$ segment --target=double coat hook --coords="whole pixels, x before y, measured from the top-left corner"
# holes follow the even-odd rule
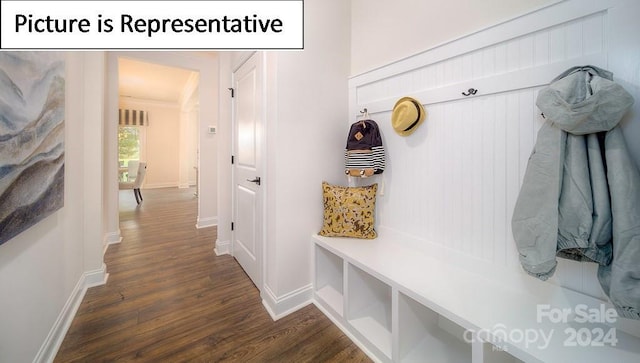
[[[469,88],[467,92],[462,92],[462,95],[467,96],[474,95],[476,94],[478,90],[474,88]]]

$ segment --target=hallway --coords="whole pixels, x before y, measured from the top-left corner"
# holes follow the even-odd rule
[[[197,200],[192,189],[167,188],[143,190],[144,201],[138,208],[131,191],[120,191],[120,225],[123,241],[109,247],[105,256],[109,278],[106,285],[89,289],[58,352],[55,362],[141,361],[158,362],[276,361],[280,362],[371,361],[339,329],[314,306],[310,305],[274,323],[262,305],[258,291],[231,256],[214,256],[213,246],[216,236],[216,228],[196,229]]]

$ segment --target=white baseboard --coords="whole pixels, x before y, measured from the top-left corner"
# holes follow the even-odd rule
[[[92,271],[88,271],[84,273],[85,279],[85,289],[106,284],[109,275],[106,271],[106,265],[103,263],[100,269],[97,269]]]
[[[276,297],[267,285],[264,285],[261,294],[263,306],[264,306],[274,321],[284,317],[312,303],[313,295],[313,286],[310,284],[279,297]]]
[[[53,362],[71,324],[79,308],[88,288],[105,284],[108,278],[106,271],[106,266],[103,264],[101,268],[96,270],[83,273],[75,286],[57,318],[33,361],[36,363],[48,363]]]
[[[198,217],[196,225],[196,228],[201,229],[201,228],[205,228],[217,226],[218,222],[217,216],[213,217],[203,218]]]
[[[115,230],[117,231],[109,232],[105,233],[103,240],[105,244],[109,244],[120,243],[122,240],[121,232],[120,229]]]
[[[144,189],[150,189],[169,188],[174,188],[178,187],[179,183],[177,182],[165,182],[163,183],[150,183],[152,184],[145,183],[141,189],[144,191]]]
[[[231,254],[231,245],[230,241],[222,241],[216,240],[214,250],[214,254],[215,252],[216,256],[227,255]]]
[[[106,246],[113,244],[117,244],[121,242],[122,238],[120,229],[117,230],[117,231],[105,233],[104,237],[103,238],[103,244]]]

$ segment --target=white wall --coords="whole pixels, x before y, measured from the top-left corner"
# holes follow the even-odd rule
[[[349,3],[341,0],[306,0],[305,5],[305,50],[301,52],[284,52],[270,53],[267,58],[267,196],[267,225],[265,290],[263,296],[277,316],[309,293],[311,281],[309,236],[319,231],[322,225],[322,199],[321,184],[323,180],[335,183],[344,182],[343,165],[343,154],[348,128],[344,125],[348,108],[347,79],[349,68],[349,28],[350,12]]]
[[[351,74],[355,75],[406,57],[468,34],[497,24],[550,4],[558,2],[560,0],[482,0],[451,0],[447,1],[433,0],[428,1],[420,0],[351,0]]]
[[[131,98],[121,98],[119,107],[128,109],[143,110],[149,113],[149,126],[143,127],[145,136],[144,150],[141,156],[147,163],[147,172],[142,188],[178,187],[179,182],[180,148],[181,141],[180,124],[180,109],[178,103],[163,102]]]
[[[95,272],[93,284],[104,278],[102,259],[102,193],[101,189],[102,169],[102,119],[104,80],[104,54],[100,52],[70,52],[66,54],[65,151],[65,199],[63,208],[13,239],[0,246],[0,362],[31,362],[37,357],[45,359],[55,352],[54,346],[60,343],[65,330],[57,321],[73,301],[74,294],[85,288],[84,283],[89,273]]]
[[[180,102],[180,116],[179,125],[180,131],[179,138],[180,142],[179,173],[179,187],[184,188],[195,185],[197,181],[197,174],[196,170],[198,161],[198,129],[200,120],[199,113],[199,97],[198,93],[199,81],[199,74],[193,72],[181,93]]]

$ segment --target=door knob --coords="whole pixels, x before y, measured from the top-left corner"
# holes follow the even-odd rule
[[[260,185],[261,183],[261,178],[259,177],[254,177],[256,178],[252,180],[248,179],[247,180],[248,182],[252,182],[258,184],[256,185]]]

